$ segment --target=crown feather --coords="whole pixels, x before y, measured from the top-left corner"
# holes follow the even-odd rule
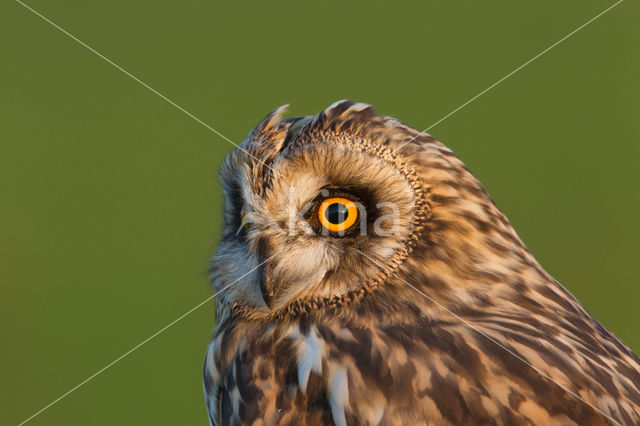
[[[393,118],[377,114],[371,105],[364,103],[357,103],[350,100],[341,100],[332,104],[320,113],[304,123],[305,125],[299,128],[297,132],[290,131],[295,137],[291,145],[297,145],[309,140],[322,140],[323,136],[329,134],[341,134],[366,139],[374,145],[383,146],[413,142],[417,144],[436,142],[434,138],[427,134],[418,131]]]

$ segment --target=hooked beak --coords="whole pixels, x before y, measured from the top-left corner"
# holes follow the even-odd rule
[[[259,240],[257,247],[257,252],[261,265],[259,270],[260,284],[260,289],[266,305],[272,310],[275,302],[276,286],[272,279],[270,279],[269,269],[270,257],[271,255],[264,240]]]
[[[266,305],[268,306],[271,311],[274,307],[275,297],[275,287],[266,276],[266,275],[263,271],[262,276],[260,284],[260,288]],[[264,265],[263,265],[262,269],[265,270]]]

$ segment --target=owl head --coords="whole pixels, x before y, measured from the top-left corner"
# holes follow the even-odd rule
[[[220,175],[225,195],[224,224],[219,250],[213,260],[212,277],[217,295],[216,309],[219,319],[232,308],[241,308],[255,316],[283,315],[348,303],[364,296],[404,265],[415,266],[422,274],[430,261],[437,274],[450,273],[462,259],[451,260],[454,255],[464,252],[465,263],[483,263],[474,250],[465,250],[484,221],[492,227],[506,224],[506,233],[511,232],[508,223],[464,165],[445,147],[431,137],[390,118],[376,114],[369,105],[340,100],[316,116],[283,119],[284,106],[268,114],[237,148],[228,155],[221,166]],[[414,255],[416,247],[421,251],[428,251],[431,257],[427,260]],[[473,270],[475,265],[460,263],[458,273]],[[459,234],[453,242],[447,240],[453,230]],[[454,293],[448,295],[460,301],[463,296]],[[451,204],[456,197],[462,201]]]

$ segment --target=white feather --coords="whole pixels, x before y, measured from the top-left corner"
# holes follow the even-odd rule
[[[297,329],[294,331],[301,337],[299,349],[301,356],[298,365],[298,381],[299,387],[302,392],[305,392],[310,374],[312,371],[318,375],[322,374],[322,360],[325,353],[324,342],[318,337],[315,326],[310,329],[309,335],[302,338]]]
[[[339,367],[334,373],[331,378],[330,385],[329,394],[333,420],[336,426],[346,426],[346,421],[344,408],[348,401],[348,379],[346,369],[343,367]]]

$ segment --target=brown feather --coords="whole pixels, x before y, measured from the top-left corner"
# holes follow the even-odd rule
[[[588,313],[573,296],[542,269],[472,172],[443,144],[391,118],[377,115],[370,106],[342,100],[314,117],[281,120],[282,109],[268,116],[241,146],[264,163],[236,149],[227,159],[221,173],[226,194],[225,231],[211,274],[217,290],[225,289],[216,301],[217,325],[205,359],[204,383],[208,409],[213,424],[521,424],[640,424],[640,359]],[[308,233],[303,223],[284,229],[278,212],[290,204],[298,206],[325,185],[366,189],[373,199],[388,199],[400,204],[401,230],[392,238],[371,235],[329,239]],[[233,232],[239,208],[251,208],[256,221],[241,243]],[[261,298],[260,281],[268,278],[280,292],[274,305],[267,306]],[[294,184],[305,189],[295,197],[287,196],[284,189]]]

